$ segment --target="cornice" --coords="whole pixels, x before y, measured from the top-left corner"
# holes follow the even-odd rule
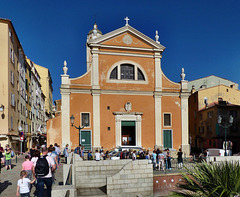
[[[128,53],[113,52],[99,51],[98,54],[109,55],[125,56],[139,57],[154,58],[154,55],[148,55],[142,54]]]
[[[162,51],[166,50],[164,49],[166,48],[162,45],[158,43],[149,37],[137,30],[129,25],[123,27],[108,33],[99,37],[95,39],[90,40],[88,43],[89,45],[94,44],[100,44],[100,43],[105,41],[111,38],[121,34],[125,32],[129,32],[145,41],[146,42],[154,47],[154,48],[159,49]]]

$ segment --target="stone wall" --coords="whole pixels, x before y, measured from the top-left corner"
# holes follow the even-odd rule
[[[150,163],[149,165],[147,160],[135,160],[137,161],[132,161],[128,163],[122,168],[120,172],[110,177],[107,177],[107,193],[109,197],[123,197],[121,196],[129,197],[144,196],[148,197],[153,196],[153,171],[152,166]]]
[[[79,189],[94,188],[106,187],[107,196],[116,197],[129,197],[144,196],[149,197],[153,196],[153,173],[152,164],[148,164],[148,160],[139,160],[133,161],[128,159],[124,160],[114,160],[88,161],[84,161],[80,160],[78,155],[75,155],[74,162],[74,168],[75,188]]]
[[[106,186],[107,182],[107,177],[113,176],[114,175],[118,173],[123,167],[125,164],[133,162],[130,160],[113,160],[87,161],[75,160],[75,168],[76,184],[76,188],[93,188]]]

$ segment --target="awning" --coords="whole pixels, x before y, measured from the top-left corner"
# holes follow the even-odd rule
[[[7,135],[0,135],[0,138],[7,138]]]
[[[20,137],[12,136],[11,135],[11,139],[16,141],[20,141]]]

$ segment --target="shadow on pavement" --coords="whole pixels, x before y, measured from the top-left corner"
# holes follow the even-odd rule
[[[9,185],[12,185],[12,183],[8,181],[6,181],[2,182],[4,183],[0,182],[0,194],[6,189],[7,189]]]

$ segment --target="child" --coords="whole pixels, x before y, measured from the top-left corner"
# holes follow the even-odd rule
[[[27,172],[24,170],[22,170],[20,174],[20,179],[19,179],[17,184],[18,186],[17,185],[17,190],[16,194],[18,197],[20,192],[21,197],[30,197],[30,194],[29,183],[32,184],[35,182],[36,178],[35,177],[33,181],[30,181],[27,177],[26,179],[27,175]]]
[[[25,177],[31,179],[32,178],[32,174],[33,168],[34,166],[32,161],[30,161],[30,157],[31,156],[27,155],[25,156],[25,160],[22,164],[22,170],[25,170],[27,173],[27,177]]]

